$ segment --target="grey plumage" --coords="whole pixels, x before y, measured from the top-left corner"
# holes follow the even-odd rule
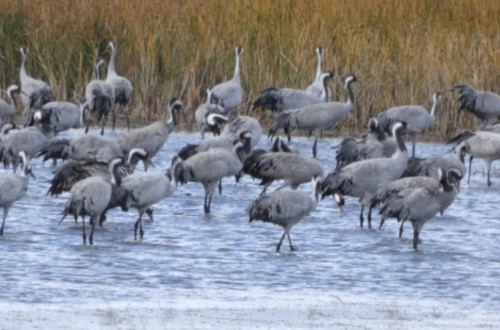
[[[439,155],[432,155],[425,158],[410,157],[406,168],[402,176],[402,177],[425,176],[429,176],[433,177],[438,178],[438,169],[442,169],[447,172],[449,169],[454,168],[461,172],[461,175],[464,176],[466,172],[464,161],[466,151],[464,147],[457,151],[457,157],[450,157]]]
[[[5,166],[13,165],[14,171],[16,171],[19,152],[24,151],[28,160],[33,158],[44,148],[49,144],[50,139],[37,128],[32,126],[7,134],[2,140],[2,160]]]
[[[145,150],[149,156],[144,162],[143,160],[145,170],[147,170],[152,158],[159,152],[166,142],[169,136],[175,128],[177,124],[178,113],[182,106],[182,102],[174,98],[169,102],[169,111],[170,117],[168,121],[164,120],[157,121],[147,126],[131,130],[120,137],[119,142],[120,147],[123,153],[124,157],[128,157],[130,151],[135,148],[140,148]]]
[[[325,95],[323,83],[321,76],[323,74],[322,67],[322,63],[324,50],[322,46],[316,46],[317,60],[317,68],[315,78],[313,82],[306,88],[306,92],[308,92],[322,99]],[[328,89],[328,99],[325,101],[330,101],[332,97],[330,89]]]
[[[96,176],[102,177],[107,180],[111,180],[109,169],[109,161],[115,158],[120,158],[115,156],[114,158],[105,157],[100,160],[91,157],[87,159],[82,159],[78,160],[70,159],[55,169],[52,179],[48,182],[51,184],[46,194],[54,195],[56,196],[68,191],[78,182],[89,177]],[[132,173],[138,160],[143,158],[143,156],[148,154],[144,150],[137,148],[130,152],[127,162],[118,167],[117,175],[118,175],[120,179]],[[120,206],[120,201],[115,201],[113,206],[109,206],[107,209]],[[112,199],[119,199],[122,197],[112,197]],[[117,196],[122,192],[116,192]]]
[[[440,180],[443,180],[442,175],[448,175],[448,182],[454,185],[455,189],[459,192],[460,181],[463,176],[463,172],[459,169],[451,166],[447,168],[437,168],[435,176],[421,176],[405,177],[388,183],[380,187],[374,194],[369,203],[370,208],[376,208],[383,204],[393,196],[398,194],[402,195],[409,193],[411,189],[420,188],[439,189],[441,184]],[[441,213],[450,205],[454,199],[454,196],[447,196],[453,199],[443,198]],[[381,217],[380,228],[384,225],[385,218],[390,217],[390,213],[386,213],[385,217]],[[400,238],[402,233],[402,225],[400,231]],[[406,193],[402,193],[405,189]]]
[[[185,160],[195,154],[201,152],[206,151],[212,148],[224,148],[230,150],[232,150],[235,143],[240,140],[243,134],[249,137],[250,143],[250,150],[259,143],[262,135],[262,128],[259,122],[255,118],[248,116],[237,116],[224,126],[224,128],[220,136],[217,136],[211,139],[205,139],[197,144],[189,144],[185,146],[178,152],[178,156],[182,159]]]
[[[321,184],[322,198],[329,195],[345,195],[359,198],[361,206],[360,219],[360,226],[363,227],[364,215],[363,217],[364,206],[367,205],[372,196],[379,187],[387,183],[400,178],[406,166],[408,159],[408,155],[403,141],[401,135],[407,128],[405,122],[397,122],[393,127],[393,132],[398,142],[398,150],[393,156],[386,158],[368,159],[352,163],[344,167],[329,174]],[[371,213],[368,213],[368,226],[371,227]]]
[[[21,98],[24,105],[24,115],[28,121],[31,117],[32,113],[31,114],[32,109],[36,109],[40,107],[44,104],[53,101],[53,96],[52,91],[49,85],[43,81],[36,79],[32,77],[27,74],[25,66],[28,54],[28,47],[24,46],[20,48],[22,58],[20,70]]]
[[[17,103],[15,95],[21,92],[21,88],[16,85],[10,85],[7,90],[7,94],[10,100],[10,104],[2,99],[0,99],[0,120],[3,121],[12,121],[12,117],[13,117],[17,109]]]
[[[69,158],[76,161],[83,161],[94,160],[100,162],[107,163],[112,159],[118,157],[122,157],[123,153],[119,143],[114,139],[101,136],[83,135],[73,139],[70,141]]]
[[[317,144],[319,137],[321,131],[332,127],[342,120],[354,108],[355,100],[354,94],[352,90],[351,84],[357,81],[356,77],[352,75],[344,78],[344,86],[350,96],[345,103],[339,102],[325,102],[317,104],[308,105],[297,109],[283,112],[276,115],[273,121],[273,125],[268,134],[272,136],[276,134],[278,130],[282,128],[290,134],[291,131],[298,129],[308,131],[312,131],[315,138],[313,146],[313,157],[316,157],[317,149]],[[323,75],[324,86],[326,90],[327,81],[333,79],[333,73],[330,72]]]
[[[129,80],[124,77],[117,74],[115,67],[115,61],[117,49],[117,45],[113,40],[108,44],[111,49],[111,54],[108,65],[106,82],[112,86],[114,90],[114,105],[121,105],[123,108],[126,116],[127,128],[130,129],[129,108],[129,104],[132,96],[133,90],[132,84]],[[115,113],[115,110],[112,111]]]
[[[58,159],[65,160],[69,158],[70,148],[70,139],[60,138],[58,139],[52,139],[47,146],[42,149],[35,157],[39,157],[44,156],[42,161],[44,164],[47,160],[52,159],[52,165],[56,167]]]
[[[233,111],[241,104],[243,97],[243,90],[241,86],[240,75],[240,59],[243,52],[243,48],[239,45],[235,50],[235,67],[233,77],[229,80],[219,84],[215,86],[211,89],[211,93],[210,102],[221,106],[229,113]]]
[[[393,123],[397,121],[405,121],[410,126],[418,131],[412,134],[412,155],[415,156],[415,148],[418,137],[422,132],[430,127],[434,124],[436,117],[436,110],[439,103],[442,98],[441,94],[437,92],[433,94],[432,101],[432,106],[430,112],[420,105],[406,105],[393,107],[379,114],[377,118],[381,126],[386,129]]]
[[[87,108],[92,113],[97,113],[97,122],[101,121],[101,135],[104,135],[104,127],[110,113],[112,116],[112,127],[115,128],[115,115],[114,111],[115,105],[115,91],[113,85],[101,79],[100,70],[101,66],[105,63],[103,59],[98,59],[95,66],[95,79],[90,82],[86,87],[85,94],[85,100],[83,103],[84,112]],[[86,124],[86,128],[85,133],[87,133],[89,129],[89,123],[88,118],[85,118]]]
[[[163,199],[171,196],[174,192],[177,185],[175,175],[166,176],[168,175],[165,173],[160,173],[143,172],[139,173],[135,173],[125,177],[122,182],[122,187],[130,193],[130,201],[128,206],[137,209],[139,215],[134,226],[134,240],[137,240],[137,231],[139,228],[140,240],[142,240],[144,233],[142,223],[143,214],[152,206]],[[172,160],[171,170],[174,174],[181,161],[178,157],[174,157]]]
[[[250,151],[250,138],[248,133],[234,147],[232,151],[225,148],[213,148],[195,154],[180,163],[175,173],[177,181],[183,184],[189,182],[199,182],[203,185],[205,193],[204,208],[204,213],[209,214],[213,194],[217,185],[222,178],[229,176],[235,176],[240,175],[243,165],[242,160]]]
[[[381,131],[376,118],[370,118],[369,123],[369,131],[360,138],[362,139],[356,139],[349,137],[344,138],[341,142],[336,153],[336,165],[335,169],[337,170],[349,164],[360,160],[385,157],[389,157],[393,154],[386,155],[386,149],[383,142],[386,140],[385,134]]]
[[[324,94],[320,97],[301,89],[283,88],[279,89],[274,87],[269,87],[261,91],[257,99],[252,106],[254,110],[259,107],[277,112],[301,108],[308,105],[328,102],[329,98],[328,90],[324,83],[326,77],[331,75],[330,71],[321,75],[321,81],[323,82]]]
[[[89,223],[91,226],[91,231],[89,237],[89,244],[93,246],[93,235],[96,223],[100,220],[102,214],[106,209],[111,199],[114,184],[120,186],[119,178],[116,173],[119,167],[123,162],[121,158],[116,158],[109,161],[108,169],[112,180],[108,180],[100,176],[92,176],[78,182],[71,188],[69,197],[65,205],[62,215],[61,222],[70,214],[74,216],[75,222],[79,215],[82,217],[83,244],[87,244],[87,238],[85,226],[85,215],[90,217]]]
[[[21,159],[22,163],[22,167],[20,173],[10,174],[4,174],[0,175],[0,207],[3,208],[3,215],[2,224],[0,228],[0,236],[3,236],[5,223],[7,217],[12,205],[26,195],[28,187],[28,175],[31,174],[31,168],[25,154],[22,150],[18,155]]]
[[[47,129],[52,130],[56,134],[69,129],[82,127],[85,108],[84,105],[80,105],[80,107],[70,102],[50,102],[43,105],[39,110],[35,112],[34,117],[35,122],[47,127]]]
[[[477,131],[473,132],[469,131],[464,131],[451,138],[447,142],[447,144],[456,144],[455,149],[459,151],[463,149],[464,152],[470,156],[469,163],[469,173],[468,181],[469,183],[471,168],[471,163],[473,158],[478,158],[483,159],[487,168],[487,185],[491,186],[491,180],[490,175],[492,162],[500,158],[500,134],[483,131]]]
[[[236,116],[225,125],[221,135],[232,136],[235,142],[240,138],[242,133],[250,133],[250,148],[253,148],[259,143],[262,136],[262,128],[260,122],[256,118],[249,116],[242,115],[240,116]]]
[[[417,249],[420,233],[425,223],[436,216],[440,212],[441,212],[453,202],[458,192],[457,187],[449,181],[448,174],[444,170],[440,170],[440,184],[438,188],[432,187],[410,188],[392,196],[386,200],[380,208],[380,213],[383,218],[390,216],[402,221],[411,221],[414,230],[413,247]],[[455,172],[458,176],[459,171]]]
[[[258,220],[275,224],[280,226],[285,230],[275,249],[278,253],[285,236],[288,237],[289,244],[291,252],[295,250],[292,244],[289,233],[292,227],[313,211],[316,207],[318,202],[319,185],[320,177],[314,177],[311,179],[312,191],[312,197],[302,191],[298,190],[293,190],[289,191],[279,190],[267,195],[263,195],[257,198],[251,205],[248,211],[249,217],[249,221]]]
[[[467,85],[463,84],[463,85],[454,86],[453,90],[458,93],[459,110],[465,110],[471,113],[484,124],[486,124],[494,120],[500,119],[500,95],[489,91],[483,91],[477,90]]]
[[[211,93],[212,93],[210,89],[207,89],[207,99],[205,103],[199,105],[195,112],[195,119],[196,125],[201,134],[201,138],[204,139],[204,135],[206,131],[212,131],[214,136],[220,134],[220,126],[227,122],[228,118],[227,117],[228,113],[221,105],[215,104],[210,103]]]
[[[244,161],[243,172],[248,174],[254,178],[262,180],[260,184],[264,186],[261,195],[265,194],[268,187],[276,180],[284,180],[283,184],[278,189],[289,186],[293,189],[297,189],[299,185],[310,181],[310,178],[314,176],[324,178],[324,172],[322,164],[317,160],[312,158],[308,158],[296,153],[280,151],[271,151],[257,150],[249,155]]]

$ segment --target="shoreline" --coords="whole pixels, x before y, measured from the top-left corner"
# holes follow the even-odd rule
[[[460,328],[475,329],[499,328],[500,318],[495,312],[476,307],[470,308],[445,300],[428,300],[395,299],[387,297],[314,295],[294,295],[278,294],[270,299],[226,301],[189,299],[153,302],[110,302],[100,301],[78,304],[56,303],[16,303],[0,302],[0,317],[2,321],[2,329],[103,329],[107,328],[120,329],[289,329],[454,329]]]

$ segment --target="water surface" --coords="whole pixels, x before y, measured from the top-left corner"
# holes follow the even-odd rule
[[[289,252],[287,241],[282,245],[282,253],[274,253],[282,228],[258,221],[249,223],[246,209],[261,191],[258,182],[245,175],[237,185],[232,177],[224,179],[222,195],[214,196],[210,216],[203,214],[203,189],[198,182],[180,186],[174,195],[154,206],[155,222],[146,222],[144,240],[140,243],[133,241],[133,225],[137,215],[135,210],[124,213],[117,210],[110,212],[104,227],[96,230],[93,246],[83,246],[81,234],[81,222],[77,225],[69,218],[59,225],[60,215],[68,194],[56,198],[46,195],[54,167],[38,159],[31,161],[37,179],[30,181],[28,195],[12,207],[7,221],[4,235],[0,240],[2,290],[0,296],[1,302],[53,303],[141,301],[178,301],[183,299],[254,300],[264,303],[274,294],[304,293],[304,300],[315,294],[390,297],[405,299],[430,299],[453,303],[465,307],[473,306],[495,311],[500,308],[500,255],[497,249],[500,242],[500,229],[498,225],[500,178],[494,175],[492,187],[487,187],[483,162],[476,159],[470,185],[463,181],[461,193],[444,215],[427,223],[422,232],[418,251],[413,251],[411,226],[407,226],[402,241],[398,237],[398,223],[388,220],[382,230],[359,229],[359,205],[355,199],[347,199],[346,214],[342,219],[331,197],[322,201],[314,212],[292,229],[291,236],[298,251]],[[183,145],[199,140],[199,134],[174,132],[156,158],[154,171],[165,171],[172,157]],[[319,142],[319,157],[328,173],[335,167],[335,147],[339,139],[324,139]],[[417,156],[447,153],[449,146],[422,143],[417,146]],[[293,141],[303,154],[310,155],[313,140],[294,137]],[[82,131],[72,131],[62,134],[68,138],[77,135]],[[116,137],[124,132],[119,130],[105,134]],[[259,146],[268,147],[271,143],[263,138]],[[311,186],[305,185],[300,189],[309,192]],[[379,220],[377,213],[374,218],[376,228]],[[276,182],[270,189],[278,187]]]

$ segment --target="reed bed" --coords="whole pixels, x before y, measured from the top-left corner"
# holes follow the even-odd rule
[[[9,84],[17,83],[20,60],[19,47],[23,44],[30,46],[27,69],[32,76],[46,80],[52,87],[57,99],[79,102],[83,97],[85,86],[92,78],[94,63],[98,57],[109,58],[108,42],[113,39],[118,43],[117,72],[130,79],[134,87],[132,110],[134,124],[139,125],[164,117],[167,104],[172,97],[181,98],[185,105],[181,120],[182,129],[193,129],[195,107],[205,100],[207,88],[231,77],[234,69],[234,48],[238,45],[245,47],[242,59],[242,81],[246,98],[237,113],[250,115],[252,103],[261,89],[269,86],[305,88],[314,78],[316,67],[315,47],[320,44],[325,50],[323,70],[332,70],[338,77],[331,86],[336,100],[346,100],[340,77],[353,72],[360,81],[354,87],[357,98],[356,110],[331,135],[357,134],[365,128],[369,118],[391,106],[412,103],[430,107],[432,94],[439,90],[445,95],[438,112],[438,123],[426,137],[441,142],[459,129],[476,127],[477,122],[470,114],[458,112],[456,96],[450,90],[455,84],[466,83],[478,88],[500,92],[500,20],[500,3],[496,0],[471,1],[340,0],[333,1],[255,0],[226,1],[102,0],[75,1],[71,0],[1,0],[0,5],[0,86],[4,91]],[[271,114],[258,110],[251,115],[259,116],[266,128],[270,126]]]

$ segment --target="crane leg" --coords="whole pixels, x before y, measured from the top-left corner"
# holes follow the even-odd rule
[[[8,209],[6,208],[4,208],[3,215],[2,226],[1,224],[0,231],[0,236],[3,236],[5,221],[8,213]]]
[[[313,150],[312,148],[313,154],[313,158],[316,158],[317,150],[318,135],[317,137],[316,135],[315,140],[313,146]]]
[[[204,212],[205,214],[209,214],[210,212],[210,208],[212,196],[210,193],[207,193],[205,196],[204,208]]]
[[[82,226],[83,236],[82,234],[83,238],[83,244],[86,245],[86,237],[85,222],[84,216],[82,214]]]
[[[137,240],[137,230],[139,229],[140,238],[141,242],[144,234],[144,233],[142,225],[142,218],[144,211],[142,211],[138,213],[140,214],[139,215],[134,226],[134,240]]]
[[[371,219],[372,209],[373,208],[369,207],[367,218],[368,222],[368,228],[370,229],[372,228],[371,223]]]
[[[360,220],[360,227],[363,227],[364,217],[363,212],[364,214],[364,205],[361,205],[361,209],[359,218]]]
[[[295,247],[292,245],[292,243],[289,233],[287,233],[287,237],[289,242],[290,250],[292,251],[296,251]]]
[[[280,240],[277,245],[276,252],[279,252],[280,250],[280,248],[285,236],[288,233],[285,231],[282,236]]]
[[[470,156],[469,159],[468,177],[467,183],[469,184],[470,183],[471,167],[472,162],[473,158],[473,156]]]

